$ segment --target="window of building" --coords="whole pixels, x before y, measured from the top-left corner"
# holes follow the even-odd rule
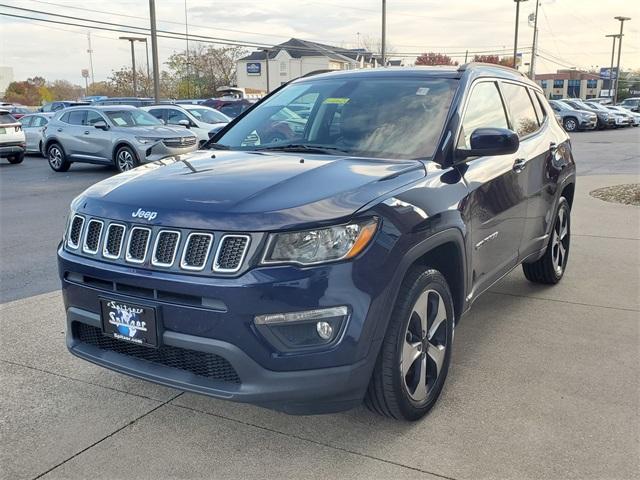
[[[502,89],[505,100],[511,114],[512,127],[518,134],[520,138],[524,137],[538,130],[539,125],[535,110],[526,88],[523,86],[510,83],[502,83]]]
[[[543,89],[546,89],[548,85],[547,80],[542,80],[541,79],[540,84]]]
[[[581,81],[577,79],[569,79],[568,82],[567,96],[573,98],[579,98],[580,96],[580,87]]]
[[[288,66],[287,62],[285,62],[281,61],[279,66],[280,68],[280,75],[283,76],[287,75],[288,73]]]
[[[473,131],[479,128],[488,128],[492,127],[501,128],[508,128],[506,116],[501,98],[495,83],[493,82],[483,82],[476,85],[472,91],[467,105],[460,136],[457,147],[470,149],[470,138]]]
[[[587,82],[587,88],[593,89],[597,88],[597,80],[595,79],[588,79]]]
[[[564,88],[564,80],[562,79],[554,79],[553,84],[553,88]]]

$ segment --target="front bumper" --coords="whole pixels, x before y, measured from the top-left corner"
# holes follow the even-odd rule
[[[374,262],[348,262],[303,269],[292,267],[256,268],[236,278],[207,278],[119,266],[77,256],[59,249],[59,267],[67,316],[67,348],[76,356],[113,370],[164,385],[233,401],[246,402],[294,414],[329,413],[353,408],[362,401],[374,365],[382,335],[378,320],[388,315],[387,288],[380,290],[380,284],[364,281],[372,276],[365,264]],[[146,349],[150,347],[133,346],[127,355],[85,340],[77,327],[85,325],[101,336],[100,299],[106,298],[153,306],[157,312],[160,349],[182,349],[188,352],[219,357],[228,363],[237,374],[238,382],[228,381],[217,376],[194,374],[192,370],[146,360],[132,353],[135,348]],[[323,348],[294,352],[279,352],[256,328],[252,319],[258,314],[304,310],[346,304],[350,313],[340,341]],[[192,299],[209,299],[197,306]]]
[[[597,117],[589,119],[580,119],[579,124],[579,128],[583,130],[591,130],[596,128],[597,126]]]
[[[158,142],[152,145],[148,144],[137,144],[136,147],[138,158],[143,162],[151,162],[163,159],[164,158],[185,154],[195,151],[198,147],[198,140],[191,146],[179,147],[168,147],[162,142]]]

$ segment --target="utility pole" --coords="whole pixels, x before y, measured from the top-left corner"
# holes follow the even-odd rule
[[[465,58],[464,63],[466,64],[468,61],[468,48],[465,52]]]
[[[188,99],[190,96],[190,68],[189,45],[188,21],[187,8],[187,0],[184,0],[185,22],[186,47],[186,65],[187,77],[186,81],[187,95]]]
[[[536,0],[536,6],[534,16],[534,30],[532,46],[532,53],[530,65],[530,72],[529,76],[532,81],[535,81],[535,68],[537,51],[538,35],[538,30],[537,26],[538,20],[538,12],[540,1]]]
[[[514,43],[513,64],[513,68],[516,69],[517,67],[517,51],[518,39],[519,17],[520,3],[528,0],[513,0],[516,4],[515,30]]]
[[[160,79],[159,68],[158,53],[157,40],[156,21],[155,0],[149,0],[150,16],[150,24],[152,47],[153,75],[154,93],[154,97],[156,104],[160,99]]]
[[[149,53],[148,42],[146,37],[144,41],[145,45],[146,57],[147,78],[147,85],[150,85],[151,81],[150,69],[149,62]],[[149,93],[146,88],[145,91],[145,95],[149,95]]]
[[[612,49],[610,66],[609,75],[608,87],[609,93],[609,97],[613,97],[613,82],[614,84],[613,73],[614,60],[615,50],[616,38],[619,38],[619,34],[611,34],[609,35],[605,35],[605,37],[612,38],[613,42],[612,43]]]
[[[621,75],[620,67],[622,46],[623,34],[623,28],[624,22],[631,19],[630,17],[616,16],[615,19],[620,21],[620,29],[618,47],[618,51],[616,71],[615,88],[614,93],[614,97],[613,101],[614,105],[617,103],[618,93],[619,80]]]
[[[88,42],[88,46],[87,53],[89,53],[90,62],[91,80],[92,85],[95,84],[94,70],[93,63],[93,55],[92,57],[93,52],[91,44],[91,32],[89,31],[87,32]]]
[[[381,49],[381,58],[382,66],[385,67],[386,65],[386,0],[382,0],[382,26]]]
[[[269,83],[270,85],[269,72],[269,55],[270,49],[265,48],[261,50],[265,52],[265,56],[266,62],[265,60],[266,66],[266,91],[267,95],[270,92],[270,88]]]

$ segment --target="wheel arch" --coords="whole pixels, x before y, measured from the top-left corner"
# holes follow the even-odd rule
[[[566,198],[570,208],[572,208],[574,198],[575,190],[575,183],[571,182],[571,183],[566,184],[563,188],[561,192],[561,196]]]
[[[116,155],[119,149],[123,148],[121,147],[126,147],[130,149],[138,161],[139,162],[138,154],[136,150],[131,144],[130,142],[124,140],[120,140],[116,142],[112,150],[112,161],[115,165],[116,159]]]

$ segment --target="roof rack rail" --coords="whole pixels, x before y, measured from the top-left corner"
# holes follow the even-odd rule
[[[461,65],[457,68],[459,72],[463,72],[470,68],[478,66],[488,67],[499,68],[505,69],[513,73],[516,73],[524,77],[527,77],[524,73],[511,67],[503,65],[483,62],[469,62]]]

